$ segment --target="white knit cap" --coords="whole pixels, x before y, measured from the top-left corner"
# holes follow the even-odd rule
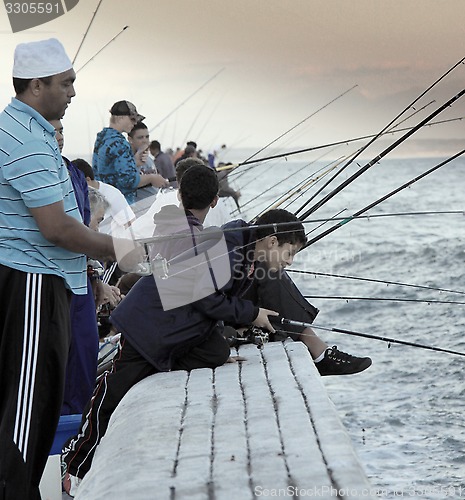
[[[13,70],[13,77],[24,79],[41,78],[58,74],[72,69],[72,63],[67,55],[63,46],[56,38],[34,42],[24,43],[18,44],[15,50]]]

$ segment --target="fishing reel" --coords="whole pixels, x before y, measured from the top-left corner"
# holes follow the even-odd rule
[[[244,344],[253,344],[257,346],[257,348],[262,349],[265,344],[269,342],[269,333],[261,328],[254,326],[252,326],[237,336],[228,339],[231,347],[237,347]]]
[[[158,253],[150,262],[150,269],[153,274],[157,277],[163,279],[167,279],[169,276],[169,264],[165,258]]]
[[[98,261],[93,259],[87,259],[87,276],[92,280],[98,279],[102,279],[104,273],[104,269],[102,264]]]

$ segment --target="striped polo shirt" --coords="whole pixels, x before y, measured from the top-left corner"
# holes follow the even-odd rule
[[[82,254],[72,252],[54,245],[44,238],[29,210],[62,201],[66,214],[82,222],[68,171],[63,161],[56,141],[54,128],[36,110],[14,98],[0,115],[0,264],[25,272],[59,275],[64,279],[68,288],[75,294],[87,294],[86,257]]]

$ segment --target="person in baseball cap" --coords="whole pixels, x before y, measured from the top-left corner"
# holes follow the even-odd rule
[[[136,108],[134,104],[126,100],[116,102],[111,108],[110,111],[111,115],[116,116],[129,116],[135,119],[136,123],[144,120],[146,117],[138,113]]]

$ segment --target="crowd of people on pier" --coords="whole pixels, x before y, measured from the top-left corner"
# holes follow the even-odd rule
[[[163,151],[161,143],[150,139],[145,118],[129,100],[118,100],[109,109],[109,125],[97,134],[91,161],[63,157],[64,132],[61,120],[75,95],[76,72],[62,44],[55,38],[19,44],[14,53],[13,80],[15,96],[0,115],[0,294],[2,306],[0,337],[0,443],[0,498],[7,500],[40,498],[39,485],[61,414],[82,414],[80,431],[65,444],[62,454],[64,490],[73,496],[92,463],[93,454],[107,428],[109,418],[126,392],[137,382],[158,372],[218,367],[227,362],[248,362],[231,354],[231,346],[254,328],[268,333],[270,340],[281,340],[287,336],[304,343],[321,375],[342,375],[360,372],[371,366],[371,358],[350,355],[326,344],[309,326],[281,328],[279,318],[288,318],[310,324],[319,311],[307,302],[285,271],[306,242],[305,228],[295,215],[283,209],[269,210],[252,223],[240,219],[227,222],[219,231],[204,230],[206,216],[216,209],[220,196],[232,196],[238,208],[240,194],[231,187],[220,161],[225,144],[205,154],[191,141],[177,151]],[[166,190],[176,195],[167,206],[162,204],[153,216],[152,242],[143,246],[130,235],[138,216],[135,203],[145,199],[156,202]],[[98,311],[103,305],[108,312],[111,331],[119,337],[119,348],[109,368],[96,378],[100,335]]]

